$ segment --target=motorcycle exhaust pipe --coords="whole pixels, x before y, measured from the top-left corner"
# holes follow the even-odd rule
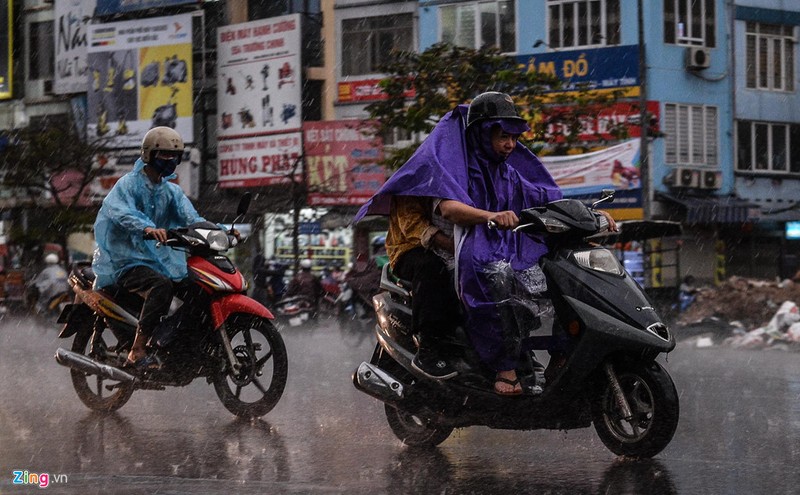
[[[384,402],[391,404],[397,404],[404,400],[404,385],[390,374],[376,366],[366,362],[361,362],[353,376],[353,382],[356,388],[365,393]]]
[[[92,375],[98,375],[113,380],[123,382],[127,384],[133,383],[136,379],[134,376],[118,368],[97,362],[86,356],[61,348],[56,351],[55,358],[58,364]]]

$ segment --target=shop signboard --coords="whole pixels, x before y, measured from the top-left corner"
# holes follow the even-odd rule
[[[218,114],[217,131],[219,164],[218,179],[220,187],[248,187],[287,182],[294,173],[297,179],[302,178],[302,167],[294,166],[302,151],[301,139],[302,113],[301,18],[299,14],[295,14],[218,27],[217,32],[217,100]]]

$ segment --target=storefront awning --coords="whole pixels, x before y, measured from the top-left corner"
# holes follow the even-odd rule
[[[760,208],[756,205],[741,199],[730,196],[699,197],[691,196],[677,196],[660,192],[659,198],[679,206],[685,214],[684,221],[689,224],[742,223],[758,220],[760,216]]]

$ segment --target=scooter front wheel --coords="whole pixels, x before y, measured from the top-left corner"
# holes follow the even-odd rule
[[[599,381],[602,385],[601,391],[592,402],[592,418],[598,435],[607,448],[618,455],[645,458],[651,457],[662,451],[671,440],[677,427],[679,416],[679,402],[677,392],[671,378],[661,365],[655,362],[648,363],[614,364],[614,370],[618,381],[631,413],[631,417],[625,417],[610,381],[605,377]]]
[[[228,323],[228,334],[233,352],[240,367],[236,370],[229,370],[216,376],[213,381],[215,390],[224,407],[236,416],[246,418],[255,418],[263,416],[273,409],[282,395],[287,381],[288,369],[287,353],[282,337],[269,320],[255,317],[239,317]]]
[[[423,418],[417,416],[394,407],[385,403],[385,413],[390,427],[396,436],[405,444],[409,446],[428,447],[435,447],[447,439],[453,431],[453,427],[444,427],[433,424]]]

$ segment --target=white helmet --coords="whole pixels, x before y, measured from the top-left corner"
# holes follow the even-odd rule
[[[307,270],[311,269],[313,262],[309,259],[304,259],[300,261],[300,266],[303,270]]]
[[[144,163],[150,164],[154,151],[176,151],[182,153],[184,149],[184,143],[179,133],[170,127],[160,126],[149,130],[145,135],[142,142],[141,151],[141,157]]]
[[[58,263],[59,261],[59,257],[57,254],[53,253],[48,253],[44,258],[44,262],[49,265],[53,265]]]

